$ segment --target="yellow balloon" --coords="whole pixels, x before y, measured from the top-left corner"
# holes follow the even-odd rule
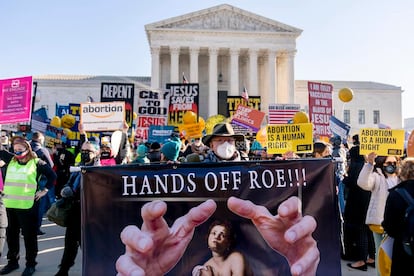
[[[186,111],[183,116],[183,123],[186,124],[192,124],[197,122],[197,114],[192,111]]]
[[[138,116],[136,112],[133,112],[133,120],[137,119]]]
[[[50,124],[50,125],[54,127],[59,128],[61,127],[61,121],[60,117],[56,116],[54,116],[51,121]]]
[[[256,139],[260,144],[263,147],[267,147],[267,127],[264,127],[260,128],[256,135]]]
[[[309,123],[309,118],[307,114],[308,113],[306,113],[302,111],[297,111],[299,112],[296,112],[293,118],[293,122],[294,124]]]
[[[353,91],[349,88],[343,88],[339,90],[338,95],[339,99],[343,102],[350,102],[353,98]]]
[[[200,126],[200,127],[203,131],[206,125],[205,120],[201,117],[199,117],[199,122],[198,122]]]
[[[73,135],[75,135],[71,130],[67,128],[63,128],[63,132],[65,136],[69,139],[74,139],[75,136]]]
[[[75,125],[76,121],[75,117],[72,115],[70,114],[66,114],[62,116],[61,121],[61,127],[66,128],[71,128]]]
[[[211,116],[206,120],[205,126],[206,134],[211,134],[215,125],[222,122],[226,120],[226,117],[220,114],[215,115]]]

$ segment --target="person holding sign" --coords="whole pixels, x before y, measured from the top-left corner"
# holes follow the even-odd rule
[[[398,174],[398,167],[401,159],[397,156],[378,156],[374,151],[367,156],[367,161],[359,174],[357,182],[358,186],[367,191],[371,191],[371,195],[369,203],[365,222],[371,230],[373,234],[377,255],[376,253],[375,263],[366,261],[368,265],[375,266],[378,268],[378,254],[381,242],[383,238],[384,230],[381,225],[383,220],[386,201],[390,189],[398,185],[400,181]],[[355,266],[364,266],[364,262],[361,260],[353,265]]]
[[[72,201],[73,203],[68,216],[68,220],[65,233],[64,246],[63,254],[59,266],[59,270],[54,276],[59,276],[68,275],[70,268],[74,265],[78,250],[81,244],[81,170],[76,170],[71,173],[68,181],[61,191],[61,197],[68,201]],[[84,141],[81,147],[81,161],[79,166],[100,166],[99,149],[99,145],[90,141]]]
[[[163,275],[172,269],[182,257],[193,236],[195,227],[203,223],[215,212],[217,204],[210,199],[191,209],[186,215],[177,219],[170,228],[164,218],[167,211],[167,204],[159,199],[145,204],[141,210],[143,221],[141,229],[132,225],[126,226],[121,233],[120,237],[126,249],[125,254],[119,257],[116,263],[116,268],[119,276],[134,275]],[[234,213],[240,216],[251,220],[268,245],[286,258],[290,266],[292,275],[315,275],[320,259],[320,255],[317,244],[312,235],[317,226],[314,218],[310,216],[302,216],[300,207],[302,202],[296,197],[290,197],[279,206],[277,215],[272,215],[266,207],[254,204],[250,201],[234,197],[230,197],[227,202],[228,208]]]

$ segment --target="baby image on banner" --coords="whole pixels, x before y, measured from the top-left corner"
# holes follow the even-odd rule
[[[133,165],[125,165],[109,167],[82,167],[82,225],[83,275],[116,275],[115,263],[119,257],[125,253],[125,246],[120,239],[120,234],[127,225],[142,226],[141,209],[145,203],[160,199],[167,204],[167,210],[164,216],[166,223],[171,227],[175,220],[184,215],[192,208],[209,199],[214,200],[217,205],[217,209],[208,220],[196,227],[193,237],[180,260],[166,275],[190,275],[195,267],[202,265],[212,257],[207,240],[210,226],[218,220],[231,224],[235,235],[235,244],[234,249],[245,257],[246,263],[254,275],[273,276],[290,275],[290,268],[284,256],[270,248],[250,220],[239,216],[230,211],[227,206],[227,200],[232,196],[250,200],[256,204],[265,206],[272,214],[276,214],[279,204],[292,196],[300,196],[302,203],[302,214],[313,216],[318,224],[313,236],[317,242],[321,260],[318,266],[317,275],[341,276],[339,228],[337,221],[338,216],[334,180],[334,163],[328,159],[313,160],[304,159],[300,160],[209,163],[209,166],[201,166],[197,163]]]

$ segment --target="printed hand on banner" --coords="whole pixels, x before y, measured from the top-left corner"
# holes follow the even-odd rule
[[[301,201],[296,197],[291,197],[285,201],[279,206],[277,215],[273,215],[263,206],[256,205],[249,201],[232,197],[228,199],[228,208],[237,215],[250,219],[271,248],[286,257],[291,269],[292,275],[315,275],[320,259],[320,255],[317,244],[312,235],[316,228],[316,222],[314,218],[310,216],[306,216],[302,217],[301,210]]]
[[[126,250],[125,254],[119,257],[116,263],[116,268],[119,276],[136,275],[163,275],[173,268],[183,255],[187,247],[193,236],[195,227],[203,223],[213,214],[216,209],[216,203],[212,200],[208,200],[193,208],[185,215],[177,219],[170,229],[163,217],[167,210],[167,206],[165,202],[157,200],[152,202],[146,203],[141,210],[141,215],[143,219],[143,224],[140,230],[137,226],[129,226],[125,227],[121,234],[121,240],[126,245]]]
[[[141,229],[135,226],[126,226],[121,234],[121,239],[127,248],[125,254],[119,257],[116,263],[117,276],[136,275],[163,275],[172,269],[181,258],[193,236],[195,227],[206,221],[216,210],[216,204],[213,200],[209,200],[193,208],[185,215],[176,220],[170,229],[163,217],[168,207],[165,202],[157,200],[144,205],[141,212],[143,223]],[[272,215],[264,206],[256,205],[250,201],[231,197],[227,203],[229,209],[237,215],[250,219],[271,248],[286,257],[291,269],[292,275],[315,275],[320,259],[320,254],[312,234],[316,228],[316,220],[310,216],[301,216],[301,201],[296,197],[292,197],[281,203],[277,215]]]

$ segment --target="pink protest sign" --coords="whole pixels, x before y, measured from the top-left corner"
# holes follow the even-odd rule
[[[330,137],[332,134],[330,128],[330,119],[333,113],[332,106],[332,96],[333,86],[330,84],[312,82],[308,82],[309,100],[309,116],[312,123],[313,123],[314,129],[313,128],[314,137]]]
[[[32,90],[33,85],[31,76],[27,77],[8,79],[0,80],[0,124],[4,124],[24,122],[29,122],[31,117],[32,95]]]

